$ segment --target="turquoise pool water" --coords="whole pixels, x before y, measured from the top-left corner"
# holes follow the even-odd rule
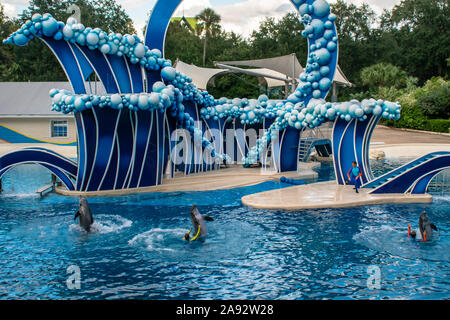
[[[244,195],[269,189],[291,186],[274,182],[226,191],[137,195],[122,197],[89,199],[95,218],[94,232],[88,235],[74,223],[73,218],[77,208],[77,199],[53,195],[41,199],[33,192],[50,180],[50,175],[38,166],[29,165],[16,168],[4,177],[3,185],[5,190],[0,196],[0,298],[5,299],[302,299],[449,299],[450,250],[449,229],[450,197],[444,193],[437,193],[432,204],[418,205],[383,205],[344,209],[309,210],[294,212],[255,210],[242,206],[239,199]],[[200,211],[215,218],[214,222],[208,224],[209,236],[205,242],[185,243],[180,239],[190,226],[189,207],[196,202]],[[406,235],[408,221],[416,228],[419,214],[422,209],[428,211],[430,219],[438,226],[439,232],[431,243],[411,242]],[[69,276],[67,268],[73,265],[80,267],[81,289],[68,289],[66,282]],[[367,285],[370,266],[380,269],[380,289]],[[390,161],[379,161],[373,163],[374,171],[379,174],[401,163]],[[319,180],[330,180],[334,174],[332,167],[323,166],[319,171]]]

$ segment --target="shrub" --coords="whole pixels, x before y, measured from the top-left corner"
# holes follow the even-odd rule
[[[450,119],[428,119],[427,121],[426,119],[424,126],[424,130],[429,131],[446,133],[450,133]]]
[[[434,78],[429,80],[422,89],[417,90],[416,96],[418,108],[419,106],[425,115],[432,118],[441,118],[446,119],[450,118],[450,82],[445,80],[441,78]]]
[[[425,124],[427,120],[420,109],[420,108],[414,106],[402,105],[401,118],[397,121],[390,120],[386,122],[387,125],[392,126],[399,128],[407,128],[419,130],[425,130]]]

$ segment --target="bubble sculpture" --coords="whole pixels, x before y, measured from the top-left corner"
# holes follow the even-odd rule
[[[24,46],[35,37],[45,42],[57,57],[72,85],[73,91],[51,89],[52,110],[66,114],[73,113],[77,124],[78,140],[78,168],[76,177],[71,163],[64,159],[62,164],[39,150],[33,150],[33,157],[58,174],[70,191],[93,192],[112,190],[132,190],[161,184],[169,162],[169,155],[174,146],[170,133],[176,129],[185,129],[197,142],[192,157],[199,151],[205,154],[201,163],[193,165],[187,163],[177,166],[187,173],[218,169],[221,162],[232,160],[223,151],[223,144],[210,134],[215,128],[224,135],[227,128],[261,128],[265,130],[253,146],[246,146],[242,149],[248,152],[242,160],[244,168],[257,163],[266,149],[281,136],[280,148],[272,148],[278,172],[295,170],[298,163],[298,142],[303,129],[317,127],[327,121],[334,121],[332,143],[333,158],[338,184],[345,184],[345,175],[352,161],[357,161],[362,169],[364,184],[374,180],[368,161],[368,150],[372,133],[380,118],[396,120],[400,118],[401,107],[398,103],[372,99],[334,103],[325,100],[332,86],[338,58],[338,37],[335,25],[336,17],[325,0],[290,0],[298,11],[304,27],[302,34],[308,41],[308,56],[304,73],[300,75],[298,87],[286,100],[271,100],[264,94],[257,99],[237,98],[215,98],[206,91],[199,90],[189,77],[176,71],[170,60],[164,58],[164,42],[170,18],[182,0],[159,0],[155,5],[147,27],[145,43],[135,35],[105,32],[97,28],[86,27],[70,17],[66,23],[57,20],[49,14],[35,14],[3,43]],[[101,95],[90,93],[86,82],[95,72],[107,93]],[[24,160],[10,157],[10,167]],[[232,134],[236,140],[245,141],[235,130]],[[196,121],[205,124],[202,129],[196,127]],[[170,174],[174,175],[175,165],[171,165]],[[0,167],[0,176],[8,169]]]

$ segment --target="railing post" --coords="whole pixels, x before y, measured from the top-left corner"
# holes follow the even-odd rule
[[[56,186],[57,180],[56,175],[52,173],[51,177],[52,179],[52,185],[54,189]]]

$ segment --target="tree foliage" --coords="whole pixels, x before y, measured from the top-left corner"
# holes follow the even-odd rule
[[[380,63],[364,68],[361,72],[361,84],[371,87],[376,87],[380,88],[387,87],[401,88],[406,86],[407,80],[407,76],[406,72],[395,66],[391,64]]]
[[[5,46],[1,45],[0,48],[0,81],[16,81],[19,79],[17,75],[20,71],[20,67],[15,60],[15,57],[12,46]],[[0,2],[0,39],[4,39],[11,33],[15,30],[16,26],[13,20],[9,19],[4,13],[4,7]]]
[[[195,30],[197,34],[203,38],[203,57],[202,61],[204,66],[206,65],[207,43],[208,39],[218,36],[221,32],[221,24],[220,26],[221,17],[215,11],[210,8],[206,8],[195,17],[199,21],[197,25]]]
[[[437,118],[450,119],[450,81],[446,81],[441,78],[438,77],[428,80],[422,89],[421,87],[416,93],[417,105],[422,111],[425,115],[431,118]]]

